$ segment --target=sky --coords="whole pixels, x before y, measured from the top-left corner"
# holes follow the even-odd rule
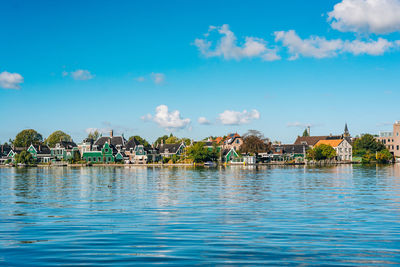
[[[398,111],[400,95],[400,0],[323,0],[298,1],[292,0],[244,1],[31,1],[9,0],[0,4],[0,102],[0,142],[7,141],[23,129],[33,128],[46,137],[54,131],[61,130],[71,135],[79,143],[90,131],[97,129],[107,135],[110,129],[125,136],[139,135],[151,141],[162,135],[172,133],[177,136],[198,139],[235,132],[243,134],[249,129],[257,129],[270,139],[291,143],[310,125],[312,135],[341,134],[346,122],[353,136],[362,133],[377,133],[381,130],[390,130],[394,121],[400,119]]]

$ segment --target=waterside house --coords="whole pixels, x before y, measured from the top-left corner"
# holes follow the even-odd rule
[[[315,145],[318,146],[322,144],[328,145],[334,148],[336,152],[336,159],[339,161],[352,161],[352,145],[345,139],[333,139],[329,140],[321,140]]]

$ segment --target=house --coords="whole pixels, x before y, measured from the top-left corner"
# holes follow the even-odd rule
[[[31,144],[28,148],[27,151],[31,154],[34,159],[40,163],[47,163],[51,162],[52,157],[50,148],[46,145],[35,145]]]
[[[0,146],[0,164],[4,164],[8,160],[7,156],[11,150],[11,146],[8,145],[8,144],[4,144]]]
[[[229,149],[228,148],[222,149],[221,154],[221,161],[227,163],[228,163],[235,159],[239,158],[239,155],[233,147]]]
[[[226,138],[223,143],[223,149],[229,149],[233,148],[237,151],[239,151],[240,147],[243,143],[243,139],[239,134],[235,133],[233,134],[229,134]]]
[[[114,136],[113,134],[113,130],[110,131],[110,136],[108,137],[101,137],[94,142],[92,149],[95,150],[99,150],[103,147],[106,142],[114,147],[119,151],[121,151],[124,149],[127,142],[127,140],[123,137],[125,136]]]
[[[306,145],[309,147],[313,147],[321,140],[325,140],[330,136],[298,136],[294,143],[294,145]]]
[[[173,144],[164,144],[162,141],[161,145],[158,146],[157,149],[158,150],[160,155],[164,158],[170,158],[174,155],[175,155],[179,156],[183,154],[186,146],[184,143],[185,142]]]
[[[84,156],[82,155],[86,152],[92,151],[93,143],[94,145],[94,140],[89,138],[87,138],[83,140],[82,143],[78,144],[78,149],[81,155],[82,158]]]
[[[399,158],[400,156],[400,121],[396,121],[393,125],[393,130],[388,132],[380,132],[378,137],[375,139],[377,140],[384,144],[389,151],[397,158]]]
[[[78,146],[72,141],[60,141],[60,142],[56,144],[54,148],[50,148],[51,152],[51,156],[52,156],[54,160],[62,160],[66,161],[72,159],[74,156],[74,151],[79,152]]]
[[[108,142],[109,141],[105,142],[102,148],[98,150],[95,150],[84,152],[81,158],[89,163],[114,163],[115,161],[115,156],[113,155],[117,155],[119,152],[113,145],[108,143]]]
[[[348,129],[347,123],[346,122],[343,134],[339,135],[331,135],[333,134],[322,136],[298,136],[294,143],[294,145],[306,145],[312,148],[313,147],[321,140],[329,140],[346,139],[348,143],[352,144],[352,139]],[[308,133],[310,133],[309,129],[308,128]]]
[[[322,144],[328,145],[334,148],[336,152],[337,156],[337,160],[342,161],[352,161],[352,145],[345,139],[333,139],[329,140],[321,140],[314,146],[318,146]]]

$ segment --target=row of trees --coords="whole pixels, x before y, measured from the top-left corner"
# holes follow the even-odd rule
[[[385,145],[375,139],[375,137],[369,134],[366,134],[359,138],[355,141],[353,145],[353,155],[362,158],[362,162],[366,163],[375,162],[381,163],[385,163],[389,162],[393,160],[393,156],[390,152],[385,146]]]

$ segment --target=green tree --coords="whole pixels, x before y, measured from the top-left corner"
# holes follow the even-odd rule
[[[31,154],[28,152],[24,150],[15,156],[15,162],[17,163],[30,165],[35,163],[35,161]]]
[[[309,130],[305,129],[302,135],[304,137],[308,137],[309,135],[308,131]]]
[[[179,143],[181,140],[175,136],[172,136],[168,137],[165,141],[166,144],[172,144]]]
[[[206,145],[202,142],[199,142],[195,143],[191,146],[187,147],[187,154],[188,158],[192,159],[195,163],[200,163],[208,161],[216,161],[218,156],[217,150],[216,147],[215,147],[210,150],[210,149],[204,146]]]
[[[73,157],[68,161],[71,163],[79,163],[81,160],[81,155],[79,151],[74,150],[73,153]]]
[[[151,147],[151,146],[146,139],[143,138],[137,135],[136,136],[132,136],[128,139],[130,140],[134,138],[140,143],[138,144],[140,144],[147,148]]]
[[[383,150],[386,149],[384,144],[376,140],[374,136],[370,134],[365,134],[360,138],[355,141],[353,145],[353,155],[362,157],[366,154],[369,153],[374,154]]]
[[[36,145],[40,144],[43,142],[43,138],[41,134],[32,129],[27,129],[18,133],[15,138],[13,142],[13,145],[16,147],[27,147],[31,145],[31,144]]]
[[[270,152],[272,149],[272,145],[268,138],[265,138],[263,134],[260,132],[256,130],[249,130],[243,137],[243,143],[240,148],[240,152],[243,153],[249,154],[253,154],[257,155],[259,153],[266,152]]]
[[[93,131],[92,131],[89,133],[87,138],[90,139],[97,141],[96,140],[100,137],[100,133],[97,129]]]
[[[168,135],[163,135],[165,136],[158,137],[155,142],[157,144],[161,144],[163,140],[164,144],[165,142],[169,137]]]
[[[307,151],[307,157],[308,159],[317,160],[317,161],[320,160],[331,159],[335,157],[336,156],[336,152],[334,148],[332,146],[324,144],[321,144]]]
[[[378,163],[387,163],[392,162],[393,158],[393,156],[390,152],[389,150],[385,149],[376,153],[376,159]]]
[[[52,148],[54,148],[56,144],[60,142],[61,141],[70,141],[72,140],[70,135],[67,134],[60,130],[54,132],[45,140],[45,144]]]

